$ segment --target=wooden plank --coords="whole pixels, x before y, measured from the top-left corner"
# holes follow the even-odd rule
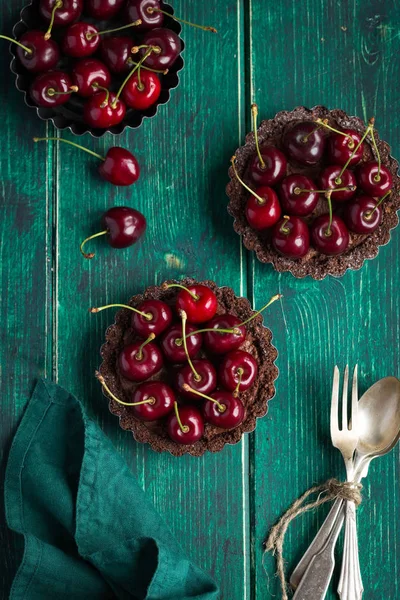
[[[252,577],[255,598],[265,598],[278,590],[272,559],[266,558],[269,584],[262,567],[262,542],[269,528],[296,497],[314,483],[323,481],[331,476],[344,476],[340,455],[331,448],[329,437],[329,411],[332,370],[334,365],[359,364],[361,392],[382,376],[399,374],[397,351],[399,340],[399,305],[396,301],[400,268],[399,258],[400,238],[396,230],[390,244],[381,250],[379,257],[365,265],[361,271],[347,274],[339,280],[330,278],[321,282],[295,279],[288,274],[278,275],[270,267],[253,261],[249,286],[253,290],[256,307],[276,290],[285,294],[281,307],[276,306],[267,321],[273,320],[274,337],[279,353],[278,365],[280,370],[276,397],[271,404],[269,415],[258,425],[251,450],[252,470],[252,547],[254,554]],[[395,155],[399,148],[400,121],[396,111],[396,86],[395,65],[399,50],[398,23],[400,15],[398,4],[390,1],[320,2],[309,0],[301,3],[291,0],[268,4],[250,0],[252,98],[259,103],[263,118],[272,118],[277,111],[302,104],[309,106],[322,103],[331,108],[339,107],[365,118],[375,114],[379,133],[391,143]],[[400,536],[397,519],[400,502],[398,483],[399,474],[398,449],[390,455],[373,463],[365,488],[365,500],[359,512],[360,554],[366,597],[378,600],[399,598],[399,558]],[[311,540],[326,511],[322,509],[317,515],[302,518],[288,530],[286,551],[289,572]],[[340,565],[340,560],[329,597],[334,599]]]
[[[8,43],[2,40],[0,59],[1,80],[0,109],[2,116],[0,166],[0,204],[2,219],[0,231],[0,309],[2,317],[0,327],[0,382],[1,398],[0,421],[0,548],[0,593],[6,599],[21,553],[21,539],[10,532],[4,523],[3,485],[4,471],[9,447],[17,424],[37,377],[51,375],[51,362],[50,357],[52,340],[51,325],[51,231],[52,206],[51,185],[51,156],[48,161],[46,146],[35,148],[31,137],[47,128],[24,103],[23,96],[15,87],[14,76],[9,69],[11,57],[8,51]],[[2,0],[0,4],[0,32],[11,35],[12,27],[19,17],[19,9]]]
[[[148,448],[134,443],[129,433],[120,430],[117,420],[109,414],[98,384],[93,377],[106,327],[113,319],[112,312],[88,315],[88,307],[113,301],[122,302],[149,285],[171,277],[181,277],[188,274],[201,278],[214,278],[223,285],[232,285],[238,293],[246,293],[245,263],[242,259],[239,241],[232,230],[225,199],[226,169],[232,148],[242,137],[242,83],[239,77],[243,61],[243,31],[241,2],[230,0],[211,9],[204,3],[188,4],[182,1],[174,3],[176,13],[195,22],[215,25],[220,32],[217,37],[185,26],[185,64],[180,87],[173,92],[171,100],[152,121],[146,120],[139,130],[127,132],[117,139],[107,136],[102,141],[82,138],[84,144],[101,152],[114,143],[132,149],[142,165],[142,174],[138,183],[130,189],[116,189],[98,179],[91,171],[90,158],[59,143],[57,150],[58,171],[57,240],[57,282],[56,291],[58,310],[56,329],[58,381],[81,398],[127,460],[159,510],[192,558],[213,574],[222,587],[222,598],[249,598],[246,527],[247,523],[243,507],[247,502],[247,447],[242,445],[227,448],[218,455],[207,455],[199,459],[187,457],[180,459],[154,453]],[[124,204],[136,207],[144,212],[148,220],[148,232],[140,247],[121,251],[111,250],[102,240],[92,245],[97,257],[89,263],[79,255],[79,242],[89,234],[98,230],[100,214],[111,206]]]

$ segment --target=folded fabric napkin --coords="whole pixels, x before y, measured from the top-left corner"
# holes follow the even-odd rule
[[[186,558],[166,525],[149,502],[124,461],[97,425],[87,417],[81,403],[64,389],[50,382],[39,380],[14,439],[8,460],[5,484],[5,501],[7,522],[10,528],[24,536],[25,542],[24,556],[12,586],[10,600],[82,599],[189,600],[216,600],[219,594],[215,582]]]

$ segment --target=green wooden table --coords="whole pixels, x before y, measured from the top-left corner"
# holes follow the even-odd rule
[[[52,378],[80,397],[129,463],[135,474],[190,556],[214,575],[221,587],[223,600],[260,600],[279,593],[272,563],[268,558],[269,586],[261,564],[263,538],[276,518],[304,489],[333,475],[344,476],[340,454],[331,448],[328,431],[329,399],[333,364],[359,363],[361,392],[384,375],[398,375],[400,232],[394,231],[392,242],[358,272],[347,273],[342,279],[296,280],[289,274],[279,275],[242,249],[226,210],[225,188],[230,157],[250,127],[250,101],[257,100],[263,119],[297,105],[339,107],[365,118],[375,114],[379,133],[391,143],[394,155],[400,156],[400,130],[398,76],[400,4],[392,0],[309,0],[197,2],[174,1],[177,14],[218,27],[218,37],[185,27],[185,70],[169,104],[138,130],[125,132],[116,142],[133,150],[143,167],[140,180],[133,188],[117,189],[97,179],[89,157],[62,144],[32,144],[32,136],[57,133],[25,106],[8,70],[9,56],[6,42],[1,47],[1,110],[0,195],[1,217],[0,374],[1,396],[0,429],[3,471],[9,444],[37,376]],[[284,294],[283,302],[274,304],[265,316],[279,351],[277,393],[267,416],[258,423],[257,430],[237,445],[201,458],[161,456],[134,442],[110,414],[93,373],[99,362],[99,348],[112,313],[88,314],[88,306],[124,301],[148,285],[184,275],[211,278],[249,297],[258,308],[276,291]],[[394,600],[400,597],[399,463],[397,450],[372,466],[359,516],[361,563],[367,599]],[[79,253],[79,242],[97,229],[101,212],[115,204],[133,205],[146,213],[149,226],[145,241],[137,250],[111,251],[106,244],[96,244],[96,260],[84,262]],[[0,586],[5,599],[18,562],[22,544],[5,527],[0,505]],[[311,540],[326,511],[322,508],[318,514],[297,521],[288,532],[287,558],[290,567]],[[0,32],[9,33],[18,16],[21,2],[0,0]],[[108,135],[99,141],[84,137],[83,142],[100,153],[115,141]]]

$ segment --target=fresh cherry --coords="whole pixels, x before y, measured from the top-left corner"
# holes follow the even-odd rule
[[[93,58],[88,58],[78,61],[74,66],[72,72],[72,78],[73,82],[78,88],[78,94],[83,97],[87,97],[91,96],[99,90],[99,87],[108,88],[111,81],[111,76],[108,69],[100,60]]]
[[[160,0],[128,0],[126,11],[127,19],[130,23],[139,19],[143,22],[139,27],[141,30],[158,28],[162,26],[164,19],[164,15],[160,12],[155,11],[153,12],[147,9],[160,9]]]
[[[182,323],[177,323],[168,328],[164,333],[161,340],[161,348],[166,358],[173,363],[185,363],[187,359],[182,337]],[[200,333],[192,334],[197,330],[194,325],[188,324],[186,326],[186,341],[189,357],[193,358],[197,355],[201,347],[203,339]]]
[[[344,211],[343,218],[348,228],[353,232],[359,234],[367,234],[371,233],[377,229],[382,219],[382,211],[381,207],[377,205],[377,201],[371,197],[363,195],[356,198],[347,204]]]
[[[169,416],[166,424],[167,432],[170,438],[177,443],[190,445],[200,440],[204,432],[204,423],[203,418],[200,412],[197,408],[190,406],[180,406],[178,410],[178,404],[175,401],[175,413]]]
[[[132,404],[137,404],[131,407],[133,414],[139,419],[143,421],[152,421],[160,419],[171,413],[174,407],[175,399],[175,395],[172,389],[165,383],[161,381],[148,381],[140,384],[135,390],[132,399]]]
[[[332,199],[338,202],[343,202],[348,200],[353,197],[356,191],[356,178],[353,172],[347,169],[342,174],[342,166],[338,165],[332,165],[325,168],[320,175],[320,183],[323,190],[333,189],[332,190],[345,187],[350,189],[335,191],[332,194]]]
[[[272,226],[278,221],[281,215],[281,207],[276,193],[271,187],[263,186],[256,189],[253,195],[249,197],[246,203],[245,213],[247,221],[252,228],[256,230],[263,230]]]
[[[54,26],[66,26],[78,19],[81,14],[83,6],[83,0],[40,0],[39,5],[39,11],[45,20],[51,23],[53,21]]]
[[[355,131],[350,129],[343,129],[342,131],[343,135],[335,133],[329,137],[327,151],[329,162],[335,165],[339,165],[344,166],[347,162],[349,166],[353,166],[359,163],[362,158],[364,149],[364,144],[362,143],[352,157],[352,154],[361,140],[361,135]]]
[[[149,49],[153,47],[153,51],[149,54],[145,60],[145,65],[154,69],[165,69],[171,67],[181,52],[181,42],[179,36],[172,30],[164,28],[158,28],[150,31],[145,34],[143,40],[143,47],[137,48],[140,52],[142,57],[146,54]]]
[[[311,226],[311,238],[313,246],[320,252],[327,255],[335,255],[342,254],[348,247],[350,238],[348,230],[345,224],[339,216],[333,215],[331,219],[329,214],[322,214],[314,220]]]
[[[205,402],[203,408],[203,412],[206,422],[210,423],[217,427],[225,429],[231,429],[241,424],[244,418],[245,414],[244,406],[240,399],[236,397],[230,392],[223,390],[219,390],[210,395],[210,399]]]
[[[274,226],[272,237],[272,245],[279,254],[289,258],[301,258],[307,254],[309,247],[309,232],[307,224],[300,218],[295,216],[286,216]]]
[[[279,197],[283,211],[286,213],[297,216],[306,216],[312,213],[318,204],[319,197],[315,183],[309,177],[296,173],[285,178],[280,184],[278,191]]]
[[[195,374],[190,364],[186,365],[177,372],[175,379],[175,386],[177,390],[183,397],[190,398],[194,400],[199,400],[202,398],[192,392],[186,390],[184,386],[188,386],[203,394],[209,394],[216,388],[217,380],[216,370],[211,362],[203,359],[204,360],[194,360],[192,364],[196,374]]]
[[[175,288],[180,288],[176,301],[176,308],[179,315],[181,311],[185,311],[188,321],[192,323],[203,323],[211,319],[215,315],[218,304],[215,293],[207,286],[200,284],[196,284],[185,286],[178,283],[165,283],[163,289]]]
[[[254,357],[248,352],[241,350],[236,350],[227,354],[221,364],[219,370],[219,379],[221,383],[227,390],[238,393],[249,389],[257,377],[258,371],[258,366]]]
[[[18,41],[8,37],[0,35],[0,37],[18,45],[16,52],[21,64],[29,71],[34,73],[51,70],[59,61],[60,55],[59,48],[56,42],[50,39],[45,40],[43,31],[31,30],[23,34]]]
[[[284,134],[283,139],[283,144],[287,152],[292,159],[303,165],[311,166],[317,164],[321,159],[323,155],[325,147],[325,137],[318,125],[311,121],[307,121],[298,123]]]
[[[393,180],[391,172],[383,165],[379,166],[379,162],[371,161],[360,166],[357,171],[357,180],[360,186],[366,194],[379,197],[383,196],[393,187]]]
[[[122,375],[131,381],[140,382],[148,379],[160,371],[163,365],[163,360],[162,355],[157,345],[151,341],[155,337],[152,333],[144,342],[141,340],[125,347],[121,352],[118,358],[119,369]]]
[[[145,314],[134,313],[132,317],[132,326],[139,336],[145,337],[153,333],[157,336],[164,332],[171,324],[172,320],[172,312],[170,308],[166,303],[156,299],[150,299],[144,301],[138,305],[137,310]]]
[[[62,49],[65,54],[72,57],[78,58],[90,56],[96,51],[100,44],[100,38],[98,35],[98,29],[90,23],[82,22],[78,22],[69,26],[63,39],[62,45]]]
[[[101,57],[104,62],[112,72],[117,74],[129,71],[131,67],[131,62],[127,59],[131,59],[131,50],[133,45],[132,38],[124,36],[119,37],[110,37],[102,40],[100,48],[100,53]]]
[[[136,110],[146,110],[158,100],[161,92],[161,81],[155,73],[148,71],[144,71],[140,69],[138,73],[134,74],[127,82],[122,92],[122,97],[126,105]]]
[[[245,327],[241,323],[240,319],[232,314],[226,313],[227,314],[217,315],[206,324],[206,329],[216,330],[214,331],[206,331],[204,334],[204,344],[208,351],[214,354],[223,354],[236,349],[245,341],[246,331]]]
[[[61,71],[48,71],[37,76],[32,83],[30,89],[30,94],[32,99],[38,106],[49,107],[54,107],[68,102],[71,93],[78,91],[73,85],[69,75]]]
[[[107,20],[115,16],[121,9],[124,4],[125,0],[86,0],[85,5],[85,9],[88,15],[99,20]],[[132,19],[133,22],[137,19]]]
[[[111,92],[100,90],[88,99],[84,107],[84,120],[90,127],[101,129],[105,129],[118,124],[123,120],[126,110],[125,104]]]
[[[260,149],[261,160],[257,153],[249,163],[248,174],[251,180],[258,186],[270,186],[275,184],[281,180],[286,174],[287,163],[285,155],[277,148],[273,146],[265,146]]]

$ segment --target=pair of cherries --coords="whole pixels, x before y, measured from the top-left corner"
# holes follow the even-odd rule
[[[90,310],[96,312],[114,306],[122,306],[133,311],[131,329],[140,338],[123,349],[118,358],[118,369],[121,376],[138,384],[129,403],[121,403],[129,406],[137,418],[145,421],[160,420],[167,416],[166,427],[169,436],[178,443],[193,444],[203,436],[205,421],[223,429],[230,429],[238,426],[244,420],[245,410],[238,393],[250,389],[258,374],[257,362],[251,354],[240,349],[246,338],[245,326],[249,319],[242,323],[239,318],[229,313],[217,314],[218,304],[215,293],[206,285],[195,284],[185,287],[180,284],[164,284],[164,290],[176,287],[180,288],[175,304],[176,313],[180,316],[180,322],[174,322],[173,311],[169,305],[158,299],[146,300],[136,307],[121,305],[110,305]],[[171,375],[172,385],[150,379],[159,376],[161,369],[166,366]],[[102,378],[101,383],[117,402],[122,402],[113,395]],[[187,403],[178,403],[176,397],[177,393]],[[197,359],[202,347],[206,354]],[[218,365],[213,364],[218,357],[222,357]],[[202,401],[202,411],[197,407]],[[157,336],[159,343],[153,342]],[[261,312],[257,311],[251,319]]]
[[[273,146],[259,147],[256,122],[257,108],[254,104],[252,109],[256,147],[256,153],[247,167],[247,177],[256,187],[255,191],[246,185],[238,175],[234,156],[231,161],[235,175],[241,183],[251,194],[246,203],[245,212],[249,226],[258,231],[271,230],[271,243],[277,252],[289,258],[300,258],[306,255],[311,244],[320,252],[327,255],[342,254],[348,247],[350,240],[349,230],[359,234],[369,234],[376,230],[382,219],[381,203],[390,194],[393,182],[391,173],[381,162],[373,131],[374,119],[370,121],[364,135],[350,129],[337,130],[329,125],[327,120],[300,122],[286,132],[282,139],[283,151]],[[286,177],[288,158],[295,164],[305,167],[314,167],[325,157],[330,165],[322,168],[317,186],[313,179],[301,173],[294,173]],[[358,166],[364,154],[364,141],[369,134],[378,160],[362,163],[354,172],[348,168]],[[309,227],[303,218],[312,216],[320,199],[320,194],[324,194],[327,201],[329,212],[316,217]],[[342,218],[333,212],[332,199],[338,208],[343,206]],[[355,197],[357,187],[362,188],[363,194]],[[322,132],[327,129],[334,132],[328,137]]]

